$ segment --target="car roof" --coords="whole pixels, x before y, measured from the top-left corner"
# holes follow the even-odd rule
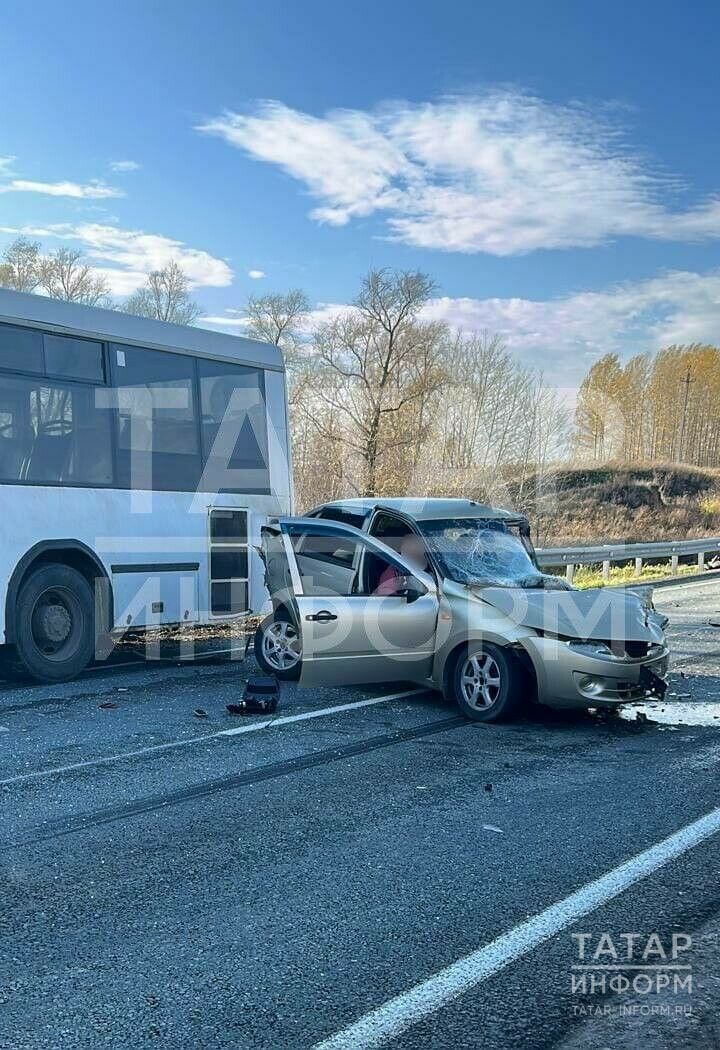
[[[332,508],[354,512],[363,516],[377,508],[398,512],[419,521],[452,518],[470,518],[493,519],[511,521],[526,521],[525,516],[509,510],[494,507],[471,500],[456,498],[405,497],[401,498],[381,498],[353,498],[328,502],[315,509]]]

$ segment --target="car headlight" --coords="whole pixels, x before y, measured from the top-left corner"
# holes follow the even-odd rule
[[[589,656],[613,656],[611,648],[605,642],[599,641],[588,642],[574,641],[570,641],[566,643],[570,649],[582,655]]]

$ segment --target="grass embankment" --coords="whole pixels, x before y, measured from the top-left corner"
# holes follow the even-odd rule
[[[523,494],[510,491],[511,502],[530,516],[536,546],[567,546],[587,544],[644,542],[720,535],[720,470],[679,465],[607,464],[600,466],[559,468],[543,476],[525,482]]]
[[[697,564],[682,564],[678,566],[676,573],[672,575],[670,562],[643,566],[641,574],[636,576],[633,561],[626,563],[611,566],[609,579],[604,579],[602,573],[602,567],[598,565],[581,566],[576,569],[573,580],[574,586],[583,589],[624,584],[628,585],[650,583],[663,579],[698,575]]]

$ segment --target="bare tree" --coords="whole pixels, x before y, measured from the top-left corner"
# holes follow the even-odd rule
[[[508,446],[516,438],[520,417],[517,406],[527,382],[526,376],[509,353],[502,339],[487,332],[466,335],[460,331],[448,344],[446,350],[447,369],[450,379],[443,393],[442,410],[443,423],[440,434],[443,466],[463,470],[472,466],[493,467],[507,458]]]
[[[0,264],[0,286],[23,292],[32,292],[40,282],[40,243],[24,237],[18,237],[6,248],[3,254],[3,260]]]
[[[252,338],[272,343],[285,349],[291,349],[298,343],[300,326],[311,307],[305,293],[299,289],[291,289],[284,293],[274,293],[257,297],[253,296],[248,299],[245,308],[248,320],[247,331]]]
[[[446,335],[444,325],[423,323],[417,316],[434,289],[433,282],[422,272],[370,271],[352,308],[316,331],[314,343],[317,365],[314,396],[329,409],[335,432],[334,439],[342,441],[358,459],[362,495],[375,495],[379,489],[396,488],[399,482],[395,470],[381,477],[381,471],[389,469],[392,452],[402,447],[411,448],[421,438],[416,428],[400,425],[403,415],[407,416],[443,383],[444,373],[437,354],[432,351]],[[320,416],[317,423],[319,433],[325,435],[326,428]]]
[[[295,486],[299,506],[304,507],[343,496],[414,493],[471,495],[475,499],[498,494],[502,502],[547,505],[551,496],[553,463],[563,452],[565,413],[558,397],[535,372],[518,364],[498,336],[453,334],[443,323],[422,321],[421,310],[433,292],[433,282],[424,274],[382,270],[369,273],[352,305],[307,336],[302,331],[309,304],[300,290],[250,299],[247,308],[249,334],[283,347],[288,358]]]
[[[82,260],[82,253],[77,249],[61,248],[41,259],[39,269],[39,283],[51,297],[92,306],[100,306],[110,305],[109,286],[105,278],[97,274],[86,264]]]
[[[192,325],[200,314],[200,307],[190,298],[188,279],[176,262],[172,260],[165,268],[150,273],[145,286],[139,289],[128,298],[123,307],[125,312],[145,317],[183,325]]]

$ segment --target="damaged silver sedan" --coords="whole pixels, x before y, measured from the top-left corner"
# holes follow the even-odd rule
[[[257,630],[254,650],[263,669],[282,678],[297,678],[306,686],[412,681],[441,690],[469,717],[480,722],[508,719],[528,698],[553,707],[604,707],[665,693],[668,662],[664,618],[655,611],[649,595],[605,588],[580,591],[538,569],[526,517],[464,499],[343,500],[317,508],[304,518],[277,518],[264,527],[262,552],[273,609]]]

